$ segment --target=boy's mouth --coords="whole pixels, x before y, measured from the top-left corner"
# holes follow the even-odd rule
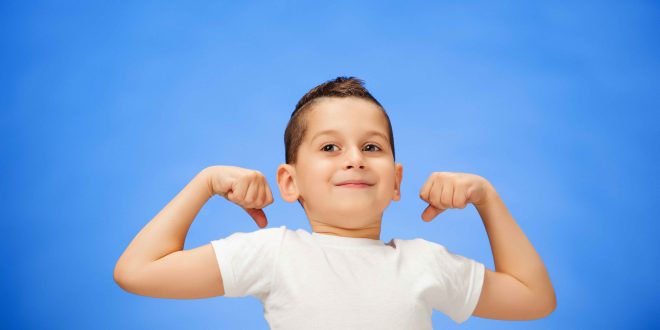
[[[337,186],[341,187],[350,188],[367,188],[373,186],[373,184],[363,180],[346,180],[337,184]]]
[[[352,188],[368,188],[372,186],[367,184],[351,183],[347,183],[349,184],[344,184],[338,185],[339,187]]]

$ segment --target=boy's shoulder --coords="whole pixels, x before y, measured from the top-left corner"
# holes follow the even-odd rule
[[[443,253],[448,251],[446,247],[439,243],[419,237],[414,238],[393,238],[392,240],[394,245],[395,245],[403,250],[415,251],[415,253],[435,253],[439,252]]]
[[[419,237],[414,237],[416,238],[393,238],[394,241],[398,243],[399,241],[403,244],[407,244],[415,246],[433,246],[445,248],[442,244]]]
[[[260,228],[255,230],[249,231],[236,231],[225,237],[213,240],[214,243],[235,242],[251,241],[256,242],[267,240],[275,240],[283,236],[287,229],[284,225],[279,227],[272,227]]]

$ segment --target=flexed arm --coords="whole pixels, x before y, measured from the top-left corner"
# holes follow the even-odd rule
[[[124,290],[141,295],[162,298],[200,298],[223,295],[224,289],[213,249],[210,244],[183,251],[186,236],[191,225],[202,206],[214,195],[218,194],[241,206],[261,228],[267,226],[267,220],[262,209],[273,202],[272,194],[264,176],[258,171],[232,166],[212,166],[206,168],[199,173],[138,233],[117,261],[114,272],[114,279]]]
[[[479,301],[473,314],[480,317],[505,320],[525,320],[542,318],[550,314],[556,307],[556,296],[547,271],[540,257],[526,236],[517,224],[493,186],[483,177],[467,173],[435,172],[429,178],[420,191],[420,198],[429,203],[422,215],[423,220],[430,221],[445,210],[451,208],[464,208],[471,202],[479,212],[488,235],[495,263],[495,272],[487,269]]]

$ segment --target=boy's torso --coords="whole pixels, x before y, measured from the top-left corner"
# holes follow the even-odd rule
[[[375,328],[381,329],[424,328],[431,329],[431,309],[424,299],[433,280],[427,277],[432,276],[425,264],[427,260],[417,240],[393,240],[390,245],[354,246],[329,245],[316,239],[313,235],[303,230],[287,230],[282,244],[270,294],[264,300],[265,316],[272,328],[333,328],[354,329]]]

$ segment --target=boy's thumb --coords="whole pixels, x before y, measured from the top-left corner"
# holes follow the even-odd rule
[[[429,204],[423,212],[421,217],[424,221],[428,222],[432,220],[434,218],[441,213],[445,211],[445,209],[439,209]]]
[[[263,210],[261,209],[245,209],[246,211],[253,219],[260,228],[263,228],[267,226],[267,219],[265,214]]]

